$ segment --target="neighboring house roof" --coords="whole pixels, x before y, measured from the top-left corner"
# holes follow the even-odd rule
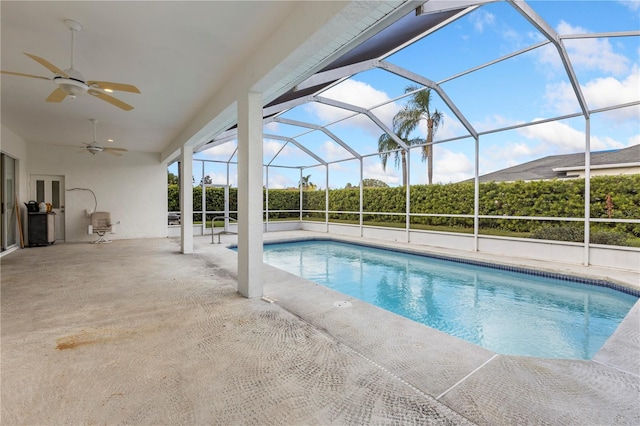
[[[585,169],[585,157],[584,153],[569,154],[549,156],[480,176],[480,182],[501,181],[514,181],[521,180],[525,181],[536,180],[560,179],[569,177],[568,172]],[[591,169],[616,168],[635,166],[640,166],[640,144],[623,149],[595,152],[591,152]]]

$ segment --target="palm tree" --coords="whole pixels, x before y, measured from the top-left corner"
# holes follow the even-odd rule
[[[433,171],[433,136],[441,124],[443,124],[443,114],[436,109],[431,113],[432,90],[429,88],[413,93],[404,108],[398,112],[394,118],[394,123],[398,121],[398,129],[400,133],[407,135],[417,128],[417,127],[422,120],[426,120],[428,129],[426,141],[422,148],[422,160],[428,159],[428,183],[432,185]],[[414,92],[420,88],[416,86],[410,86],[405,89],[405,93]]]
[[[307,175],[302,177],[299,183],[299,187],[303,190],[314,190],[316,186],[316,185],[310,182],[310,179],[311,175]]]
[[[403,186],[407,186],[407,175],[406,152],[389,134],[383,133],[378,140],[378,151],[381,159],[383,170],[386,171],[386,167],[388,160],[392,155],[394,159],[394,163],[396,167],[401,166],[403,182]],[[394,116],[393,125],[394,133],[408,146],[413,144],[423,142],[419,139],[408,140],[407,137],[408,131],[401,132],[399,124]]]

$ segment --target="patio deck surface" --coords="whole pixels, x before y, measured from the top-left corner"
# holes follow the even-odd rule
[[[640,425],[640,304],[636,304],[621,326],[592,361],[543,359],[500,355],[332,291],[264,264],[264,294],[275,302],[240,297],[236,291],[236,253],[225,248],[236,236],[224,235],[222,245],[211,244],[211,237],[195,237],[195,254],[181,255],[177,239],[117,240],[108,245],[64,244],[21,250],[2,257],[1,318],[1,424],[269,424],[280,425],[315,424],[519,424]],[[640,282],[638,274],[584,268],[573,265],[554,265],[556,271],[609,278],[633,286]],[[302,232],[266,233],[265,240],[315,235]],[[333,306],[339,299],[353,302],[349,309]],[[536,267],[535,262],[516,260],[522,266]]]

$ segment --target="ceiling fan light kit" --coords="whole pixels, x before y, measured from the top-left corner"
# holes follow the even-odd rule
[[[53,81],[71,98],[74,99],[79,95],[86,93],[88,89],[88,87],[83,81],[70,78],[58,77],[54,77]]]
[[[86,149],[92,154],[95,155],[99,153],[103,152],[103,148],[99,146],[88,145]]]
[[[68,28],[72,31],[79,31],[82,29],[82,25],[76,21],[75,21],[71,19],[65,19],[64,22],[67,27]]]

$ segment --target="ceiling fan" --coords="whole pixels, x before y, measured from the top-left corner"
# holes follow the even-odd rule
[[[122,148],[106,147],[100,146],[96,140],[96,123],[99,121],[93,118],[89,120],[93,123],[93,141],[90,143],[84,143],[83,142],[84,146],[78,145],[72,145],[74,146],[83,148],[83,150],[78,152],[88,152],[94,155],[104,152],[117,156],[122,156],[122,152],[126,152],[129,150]]]
[[[82,25],[75,21],[67,19],[64,22],[71,32],[71,60],[69,69],[62,70],[43,58],[27,53],[23,53],[27,56],[42,65],[56,75],[52,78],[22,73],[7,71],[0,71],[2,74],[6,74],[18,76],[51,80],[58,86],[46,99],[47,102],[61,102],[68,96],[72,99],[81,94],[88,93],[113,105],[126,111],[133,109],[132,106],[114,97],[107,94],[116,91],[121,91],[135,93],[140,93],[139,89],[133,85],[101,81],[87,80],[74,67],[74,34],[82,29]]]

